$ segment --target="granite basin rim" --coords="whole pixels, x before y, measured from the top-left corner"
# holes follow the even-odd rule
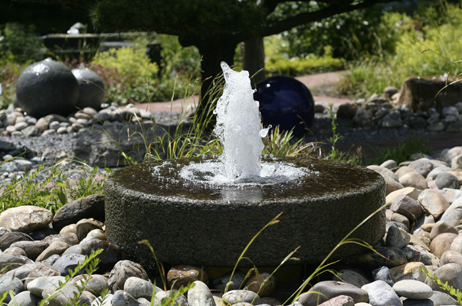
[[[277,215],[281,212],[280,222],[265,229],[250,247],[246,255],[258,266],[277,266],[295,247],[302,246],[295,256],[301,259],[288,264],[315,263],[320,262],[343,237],[369,215],[385,203],[385,182],[379,174],[365,168],[332,162],[327,162],[338,171],[359,171],[359,177],[365,177],[368,182],[359,184],[359,188],[346,191],[336,187],[338,191],[311,197],[307,197],[305,192],[300,191],[301,195],[288,197],[283,191],[273,190],[252,191],[251,200],[234,200],[215,191],[211,199],[196,199],[173,196],[175,190],[170,190],[160,195],[155,192],[146,193],[140,190],[149,187],[150,182],[139,183],[143,167],[154,164],[142,164],[124,168],[111,174],[105,184],[106,227],[109,241],[119,246],[121,250],[148,266],[154,266],[153,257],[147,247],[136,242],[146,239],[152,244],[159,261],[174,264],[190,264],[202,266],[233,267],[242,251],[255,234]],[[378,242],[383,235],[385,228],[385,211],[381,211],[359,229],[354,236],[372,244]],[[338,258],[364,251],[356,246],[342,246],[340,253],[333,258]],[[321,161],[304,159],[302,163],[317,163],[324,167],[326,161]],[[127,182],[134,182],[125,184],[116,177],[123,176]],[[290,162],[302,160],[288,158]],[[295,192],[288,186],[288,193]],[[270,197],[279,193],[280,197]],[[126,187],[131,184],[137,188]],[[231,193],[231,197],[239,192]],[[248,262],[242,266],[249,266]]]

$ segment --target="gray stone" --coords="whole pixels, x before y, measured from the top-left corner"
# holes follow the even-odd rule
[[[13,231],[20,232],[28,233],[38,229],[45,228],[52,221],[53,215],[49,210],[40,207],[34,206],[21,206],[19,207],[9,208],[0,214],[0,224],[5,227]]]
[[[25,264],[15,268],[15,269],[8,271],[10,272],[5,273],[5,276],[11,277],[9,278],[15,277],[23,281],[24,281],[26,277],[27,277],[37,264],[35,263],[29,263]]]
[[[28,291],[24,291],[15,295],[11,300],[8,305],[9,306],[16,306],[20,305],[21,306],[37,306],[39,301],[39,299],[34,295]]]
[[[442,266],[449,263],[455,263],[461,266],[462,266],[462,254],[458,251],[450,249],[443,253],[440,260],[440,265]]]
[[[449,204],[447,200],[438,192],[430,189],[426,189],[421,192],[418,198],[418,200],[424,208],[426,210],[436,219],[437,219],[449,208]]]
[[[457,169],[461,169],[462,167],[462,155],[456,155],[451,161],[451,169],[455,170]]]
[[[397,167],[397,165],[396,161],[392,160],[388,160],[384,162],[379,166],[382,167],[389,169],[392,169]]]
[[[85,259],[85,255],[75,254],[68,254],[60,257],[53,265],[53,267],[57,269],[61,274],[61,275],[65,276],[69,274],[69,270],[74,270],[77,266],[79,263],[83,263]],[[77,272],[77,274],[81,274],[85,272],[86,267],[83,268],[83,269]]]
[[[337,118],[352,119],[355,115],[357,111],[358,107],[356,104],[352,103],[345,103],[339,105],[336,115]]]
[[[25,280],[25,284],[26,288],[31,281],[40,277],[55,276],[60,276],[60,272],[52,266],[45,263],[37,263],[33,268],[27,276]]]
[[[461,220],[462,218],[462,198],[458,198],[447,208],[443,214],[440,219],[442,221],[454,221]]]
[[[360,273],[352,269],[343,269],[338,271],[338,276],[334,276],[332,280],[341,281],[351,284],[359,288],[368,283],[369,283],[369,280],[364,276]]]
[[[55,241],[61,241],[66,243],[71,246],[79,243],[76,234],[72,233],[59,233],[61,234],[48,236],[43,240],[50,244]]]
[[[94,109],[99,110],[104,100],[105,94],[103,81],[98,74],[88,68],[80,67],[81,68],[71,70],[77,80],[79,87],[79,98],[77,102],[77,106],[79,109],[83,109],[86,107],[90,107]]]
[[[90,306],[90,302],[88,298],[83,294],[79,295],[79,289],[74,285],[66,285],[65,287],[61,288],[61,290],[49,299],[47,305],[52,306],[63,306],[73,304],[73,299],[75,302],[79,302],[79,305],[85,305]],[[42,292],[42,298],[45,299],[55,293],[58,288],[59,287],[51,286],[47,288]]]
[[[455,263],[449,263],[442,266],[435,270],[432,274],[438,276],[436,277],[444,283],[448,282],[449,285],[456,289],[461,290],[462,288],[462,267]],[[427,276],[426,284],[430,286],[434,291],[445,291],[440,286]]]
[[[439,189],[448,188],[458,188],[459,184],[458,183],[458,178],[452,174],[448,173],[441,173],[437,175],[436,180],[436,184]]]
[[[308,292],[303,294],[299,297],[297,301],[304,305],[315,305],[320,304],[332,298],[337,296],[344,295],[349,296],[353,298],[355,303],[363,302],[367,302],[369,300],[368,293],[364,290],[353,285],[342,282],[334,281],[321,281],[314,285]]]
[[[146,272],[143,267],[139,264],[129,260],[122,260],[117,262],[111,272],[109,276],[108,283],[114,292],[115,291],[123,289],[125,283],[128,278],[133,277],[137,277],[148,281],[149,279]]]
[[[422,158],[420,159],[415,161],[410,164],[409,163],[409,167],[413,169],[424,177],[428,177],[427,176],[431,171],[434,167],[433,163],[429,160],[426,158]]]
[[[44,290],[49,287],[52,286],[58,287],[60,282],[64,283],[66,281],[65,277],[61,276],[44,276],[32,280],[28,283],[27,290],[36,296],[41,297]],[[72,282],[73,285],[76,282]]]
[[[423,212],[422,207],[419,202],[403,194],[394,199],[390,207],[390,210],[401,214],[405,216],[411,221],[412,221],[416,220],[422,216]]]
[[[122,290],[117,290],[114,294],[111,301],[111,305],[114,306],[137,306],[141,304],[132,296],[126,292]]]
[[[260,304],[260,299],[259,295],[252,291],[246,290],[231,290],[222,295],[222,299],[231,304],[241,303],[243,302],[250,303],[256,305]]]
[[[66,116],[70,114],[74,110],[78,100],[79,88],[77,81],[69,68],[63,64],[49,59],[34,63],[23,70],[18,79],[16,87],[16,105],[20,107],[31,116],[39,118],[49,114],[54,113]]]
[[[385,266],[389,268],[405,264],[407,260],[402,250],[397,248],[389,247],[376,247],[375,251],[367,251],[362,254],[345,258],[345,262],[350,264],[354,264],[365,265],[371,267],[376,267]]]
[[[10,247],[3,251],[3,254],[7,255],[16,256],[27,256],[26,252],[22,249],[18,247],[14,247],[10,246]]]
[[[243,284],[244,286],[244,282],[246,279],[246,274],[240,270],[236,270],[231,281],[233,283],[229,285],[228,290],[235,290],[239,289]],[[231,273],[232,272],[229,272],[219,277],[212,280],[212,287],[219,290],[224,291],[228,282],[230,281]]]
[[[258,194],[267,192],[261,189],[245,195],[239,188],[239,199],[230,189],[220,196],[216,193],[201,197],[199,201],[193,197],[187,198],[191,193],[180,180],[177,185],[169,185],[179,196],[161,192],[162,185],[152,175],[152,167],[159,166],[162,162],[150,162],[123,168],[112,173],[104,182],[107,236],[109,241],[149,265],[155,266],[152,254],[146,246],[136,243],[155,233],[157,238],[150,241],[160,262],[184,262],[197,266],[234,266],[236,259],[236,250],[242,250],[257,232],[282,211],[281,221],[284,225],[271,227],[260,234],[246,254],[258,266],[278,266],[290,251],[301,245],[310,245],[297,251],[298,263],[319,262],[357,225],[385,203],[384,179],[374,171],[346,164],[309,159],[285,159],[295,166],[322,170],[318,178],[319,182],[329,182],[330,186],[342,187],[342,192],[333,197],[332,191],[325,188],[314,191],[312,183],[302,182],[294,188],[272,189],[272,196],[263,200]],[[374,245],[382,238],[385,227],[385,213],[382,209],[354,233],[354,237],[367,241]],[[342,253],[334,253],[331,259],[338,258],[363,252],[361,247],[349,244],[342,247]],[[204,161],[194,158],[173,163],[174,173],[185,163]],[[311,195],[294,200],[294,193],[309,187]],[[193,242],[185,236],[192,232],[198,237]],[[172,220],[200,220],[202,222],[172,222]],[[241,261],[243,265],[250,266],[249,262]],[[211,226],[220,220],[220,226]],[[362,186],[359,194],[357,183]],[[323,239],[319,239],[319,233],[323,233]],[[219,241],[220,247],[214,243]],[[282,158],[274,161],[286,160]]]
[[[446,132],[451,133],[461,133],[462,131],[462,121],[456,121],[448,124],[445,130]]]
[[[400,249],[404,247],[410,242],[411,238],[410,234],[405,231],[394,226],[390,226],[387,233],[386,242],[386,246],[389,247],[393,247],[398,248]]]
[[[15,130],[17,131],[21,131],[28,127],[28,124],[25,122],[17,122],[14,126]]]
[[[74,282],[75,281],[78,286],[83,286],[84,282],[86,284],[85,286],[85,290],[86,290],[97,296],[100,296],[102,291],[108,289],[109,289],[108,281],[106,277],[102,275],[96,274],[91,275],[84,274],[86,275],[79,275],[73,278]],[[129,293],[131,292],[126,291]]]
[[[21,280],[15,277],[12,278],[8,276],[4,275],[0,276],[0,295],[5,294],[3,293],[11,291],[15,294],[17,294],[25,290],[24,286]],[[11,298],[10,294],[7,294],[3,302],[7,303],[10,302]]]
[[[113,119],[112,118],[111,114],[107,112],[99,112],[95,117],[98,121],[103,122],[109,120]]]
[[[130,294],[135,298],[139,298],[143,297],[149,300],[151,300],[153,292],[154,287],[152,283],[143,279],[136,277],[131,277],[126,280],[126,281],[124,285],[124,291],[125,291]],[[156,292],[158,291],[157,289]]]
[[[43,241],[37,241],[33,240],[35,241],[19,241],[14,243],[9,246],[12,247],[16,247],[20,248],[24,250],[26,254],[26,256],[33,260],[35,260],[49,245],[49,244]]]
[[[432,240],[437,236],[443,233],[449,233],[458,234],[458,233],[457,229],[453,227],[450,223],[443,221],[438,221],[432,228],[430,232],[430,239]]]
[[[189,290],[187,294],[187,298],[189,306],[216,306],[215,302],[213,298],[212,294],[207,286],[207,285],[200,281],[196,281],[194,282],[195,286]]]
[[[96,220],[92,218],[87,218],[89,219],[82,219],[77,222],[76,227],[76,233],[79,240],[80,241],[82,241],[92,229],[100,229],[104,226],[103,222]]]
[[[104,195],[95,194],[77,200],[69,203],[61,207],[56,213],[53,219],[53,228],[59,231],[65,226],[71,224],[76,223],[80,220],[84,218],[93,218],[100,221],[104,221],[105,212],[104,209]]]
[[[33,239],[28,235],[24,233],[20,232],[9,232],[0,237],[0,248],[2,251],[10,247],[11,244],[18,241],[32,241]]]
[[[402,305],[402,304],[398,296],[390,286],[386,282],[379,280],[375,281],[362,287],[368,294],[369,300],[368,298],[370,304],[376,306]]]
[[[457,156],[462,154],[462,147],[458,146],[457,147],[453,147],[443,154],[443,161],[447,163],[449,166],[451,163],[453,158]]]
[[[146,126],[142,127],[138,124],[128,123],[123,124],[114,124],[110,126],[95,125],[91,130],[75,139],[73,142],[73,154],[78,158],[85,161],[93,166],[97,165],[101,167],[115,167],[125,165],[126,161],[121,152],[132,158],[134,162],[141,162],[146,152],[145,139],[154,139],[165,136],[165,130],[157,126],[153,127]]]
[[[399,179],[397,175],[390,170],[384,167],[373,165],[369,165],[371,166],[367,166],[367,168],[372,170],[375,171],[380,174],[384,177],[388,176],[389,177],[397,181],[399,181]]]
[[[65,250],[69,248],[69,246],[67,243],[60,241],[53,241],[46,249],[42,251],[36,259],[37,263],[44,260],[55,254],[61,255]]]
[[[444,292],[434,291],[432,296],[429,298],[433,303],[434,306],[453,305],[457,305],[457,301],[448,294]]]
[[[385,282],[389,285],[392,286],[394,285],[394,281],[389,268],[385,266],[380,267],[372,271],[372,274],[375,281],[380,280],[384,281]]]
[[[90,255],[94,251],[101,249],[103,250],[98,256],[102,264],[107,264],[111,263],[114,264],[121,259],[121,255],[117,246],[108,242],[107,240],[102,240],[94,238],[88,238],[80,243],[81,251],[82,255]]]
[[[451,169],[451,168],[443,166],[441,167],[437,167],[432,170],[427,176],[426,178],[427,182],[434,180],[436,180],[437,175],[442,173],[446,173],[452,170]]]

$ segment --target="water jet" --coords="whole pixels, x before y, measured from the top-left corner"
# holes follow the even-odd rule
[[[358,166],[331,161],[303,158],[261,156],[261,138],[268,131],[261,126],[257,101],[253,101],[253,94],[247,72],[234,72],[226,64],[222,64],[226,82],[223,95],[217,103],[217,126],[215,130],[224,146],[224,155],[218,158],[202,157],[164,161],[148,162],[124,168],[111,174],[105,182],[106,233],[109,241],[117,245],[124,252],[146,266],[154,266],[153,256],[146,246],[136,243],[145,239],[149,240],[159,261],[172,264],[186,264],[211,267],[232,267],[252,237],[277,215],[282,212],[280,222],[267,228],[252,244],[245,255],[258,267],[276,267],[291,251],[300,246],[295,256],[301,260],[287,263],[296,265],[318,263],[357,225],[385,203],[385,182],[378,173]],[[373,245],[381,239],[385,230],[385,214],[382,210],[352,235]],[[334,254],[333,259],[360,253],[364,250],[355,244],[343,246]],[[242,267],[253,265],[248,261],[242,261]]]

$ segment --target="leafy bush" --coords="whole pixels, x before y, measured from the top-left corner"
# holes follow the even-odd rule
[[[387,86],[401,87],[402,83],[407,76],[422,76],[439,75],[446,73],[453,75],[459,75],[462,71],[460,64],[460,46],[459,39],[462,35],[461,20],[462,9],[457,5],[446,5],[446,24],[432,22],[433,10],[429,9],[427,23],[420,29],[410,26],[413,22],[407,15],[394,13],[385,14],[385,18],[390,22],[401,23],[404,28],[396,45],[396,52],[392,54],[386,54],[351,64],[346,74],[347,80],[339,86],[340,93],[351,94],[360,97],[367,97],[374,93],[380,93]]]
[[[346,63],[343,59],[332,58],[331,46],[324,46],[325,53],[322,57],[318,57],[312,54],[302,59],[294,58],[289,60],[280,55],[279,56],[271,57],[265,65],[266,70],[270,72],[270,74],[282,74],[294,76],[318,72],[336,71],[341,70],[345,67]]]
[[[25,63],[35,59],[38,59],[40,55],[40,42],[35,38],[34,27],[32,26],[26,27],[16,23],[9,23],[0,28],[0,63],[10,62]]]

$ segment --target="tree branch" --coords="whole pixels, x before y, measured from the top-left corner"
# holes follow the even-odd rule
[[[261,36],[268,36],[280,33],[291,29],[297,26],[311,22],[318,21],[323,19],[329,17],[342,13],[348,12],[369,7],[379,3],[383,3],[397,1],[395,0],[366,0],[361,3],[354,5],[336,5],[334,4],[324,9],[315,12],[311,12],[303,13],[272,23],[267,26],[262,28],[261,33],[260,31]],[[340,1],[334,0],[322,0],[318,2],[331,3],[338,2]],[[284,2],[277,0],[271,0],[274,2]]]

